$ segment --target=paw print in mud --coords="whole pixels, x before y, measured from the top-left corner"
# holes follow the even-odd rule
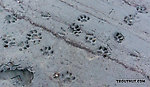
[[[46,46],[40,49],[40,50],[42,53],[42,55],[46,55],[49,56],[49,55],[54,53],[54,51],[53,51],[51,46]]]
[[[124,22],[130,26],[134,24],[135,19],[135,15],[128,15],[130,16],[125,16],[124,18]]]
[[[125,39],[122,33],[116,32],[114,36],[115,40],[119,43],[120,43]]]
[[[8,23],[13,23],[17,21],[17,15],[16,14],[13,14],[5,16],[5,21]]]
[[[85,39],[86,42],[91,44],[94,45],[95,45],[96,41],[96,36],[95,36],[92,34],[86,34]]]
[[[3,46],[6,48],[14,46],[16,46],[16,43],[15,38],[10,35],[6,35],[6,34],[2,36]]]
[[[143,5],[140,5],[136,6],[136,8],[137,12],[142,13],[148,13],[146,10],[148,9]]]
[[[17,46],[19,47],[19,51],[22,51],[30,48],[29,42],[27,40],[25,41],[21,41],[20,44],[19,42]]]
[[[37,44],[39,44],[42,38],[42,34],[36,30],[31,30],[27,35],[26,37],[29,42],[31,42],[36,45]]]
[[[82,26],[75,23],[72,23],[69,27],[69,28],[73,34],[76,34],[74,35],[79,36],[80,33],[82,33],[81,27]]]
[[[76,19],[80,22],[86,22],[91,19],[89,18],[91,17],[89,17],[85,15],[81,15]]]
[[[70,71],[66,71],[64,72],[57,73],[59,72],[57,72],[53,74],[53,78],[58,79],[62,82],[65,83],[69,83],[73,82],[76,78]]]
[[[49,19],[51,16],[52,15],[48,12],[41,12],[41,17],[44,18]]]
[[[100,46],[97,51],[98,54],[104,57],[107,57],[111,54],[108,48],[104,46]]]

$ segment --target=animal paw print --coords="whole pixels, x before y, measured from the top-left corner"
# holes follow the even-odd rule
[[[17,45],[21,48],[18,49],[21,51],[28,49],[29,49],[30,46],[28,41],[26,39],[25,43],[24,41],[22,41]]]
[[[110,54],[110,52],[107,47],[101,46],[100,46],[97,51],[97,53],[103,56],[104,57],[108,57]]]
[[[70,71],[65,71],[67,72],[57,73],[59,72],[55,73],[54,72],[53,78],[58,79],[64,83],[69,83],[73,82],[76,78]]]
[[[17,15],[16,14],[13,14],[5,16],[5,21],[6,19],[7,23],[13,23],[17,21]]]
[[[130,26],[133,25],[135,17],[135,15],[128,15],[130,16],[125,16],[124,18],[124,22]]]
[[[80,15],[77,19],[78,21],[82,22],[86,22],[91,19],[89,18],[91,17],[89,17],[85,15]]]
[[[2,39],[3,43],[3,45],[5,48],[9,47],[16,46],[15,38],[10,35],[5,35],[7,34],[3,35]]]
[[[35,44],[35,45],[40,43],[40,42],[42,38],[42,34],[40,33],[36,30],[31,30],[27,35],[26,37],[28,41],[34,42],[32,43]]]
[[[50,13],[48,12],[41,12],[41,16],[44,17],[48,18],[51,17]]]
[[[116,32],[114,36],[115,40],[119,43],[120,43],[125,39],[123,35],[121,33],[117,32]]]
[[[76,34],[74,35],[79,36],[80,33],[82,33],[81,29],[81,25],[75,24],[77,23],[72,23],[69,28],[73,34]]]
[[[136,10],[140,13],[148,13],[146,10],[148,9],[143,5],[138,5],[137,7],[136,5]]]
[[[85,37],[86,42],[91,43],[93,45],[95,45],[96,41],[96,36],[95,36],[92,34],[87,34]]]
[[[62,81],[65,83],[69,83],[73,81],[74,79],[75,81],[75,76],[73,76],[71,72],[67,71],[66,72],[61,74]]]
[[[52,46],[46,46],[40,49],[40,51],[41,51],[43,55],[45,55],[49,56],[49,55],[54,53],[54,52],[51,47]]]

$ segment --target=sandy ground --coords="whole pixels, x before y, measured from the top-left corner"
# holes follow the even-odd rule
[[[0,87],[150,87],[150,27],[149,29],[150,21],[150,0],[0,0],[0,61]]]

